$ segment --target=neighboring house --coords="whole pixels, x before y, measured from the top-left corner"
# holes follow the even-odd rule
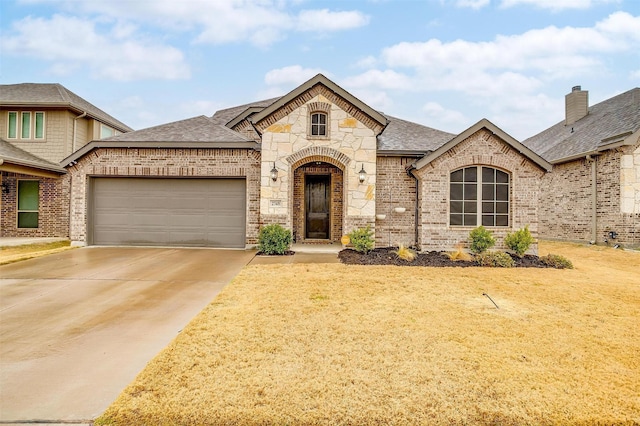
[[[260,226],[276,222],[291,230],[297,243],[333,243],[357,227],[372,226],[378,247],[403,243],[425,249],[447,249],[468,239],[469,230],[485,224],[501,242],[507,232],[527,226],[537,236],[540,183],[552,165],[485,119],[456,136],[386,115],[375,110],[320,74],[283,96],[219,111],[211,117],[202,116],[89,142],[62,161],[68,173],[64,178],[71,190],[69,237],[78,244],[243,247],[256,243]]]
[[[588,102],[588,93],[576,85],[566,97],[565,120],[524,141],[525,145],[537,152],[553,165],[553,171],[543,178],[539,232],[542,238],[583,241],[640,246],[640,88],[636,88],[589,107]]]
[[[70,181],[66,176],[66,170],[60,165],[60,161],[93,139],[116,135],[133,130],[59,84],[16,84],[12,85],[0,85],[0,183],[2,189],[0,199],[0,237],[69,237],[69,207]]]

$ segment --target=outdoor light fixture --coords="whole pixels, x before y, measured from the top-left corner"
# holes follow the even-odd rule
[[[360,171],[359,174],[359,182],[363,184],[366,178],[366,174],[367,174],[365,170],[364,171],[364,166],[363,163]]]
[[[270,174],[271,179],[275,182],[277,179],[278,175],[278,171],[275,166],[275,161],[273,164],[273,168],[271,169]]]

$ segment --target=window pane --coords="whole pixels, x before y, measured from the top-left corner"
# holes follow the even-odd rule
[[[450,199],[453,200],[462,200],[463,198],[463,185],[461,184],[452,183],[451,185],[450,183]]]
[[[322,124],[326,124],[326,115],[324,114],[318,114],[319,118],[319,123]]]
[[[38,212],[18,212],[18,228],[38,228]]]
[[[459,213],[463,213],[463,202],[461,201],[451,201],[450,206],[450,213],[453,214]]]
[[[477,222],[477,216],[474,214],[465,214],[464,217],[464,225],[467,226],[476,226]]]
[[[462,226],[462,214],[451,214],[450,217],[450,225],[455,226]]]
[[[450,181],[453,182],[462,182],[463,180],[463,170],[461,169],[462,170],[458,170],[451,173]]]
[[[18,210],[38,210],[39,205],[38,201],[39,195],[39,181],[18,181]]]
[[[509,183],[509,175],[506,173],[499,170],[496,170],[496,182],[501,183]]]
[[[26,139],[30,138],[30,133],[31,128],[30,127],[31,113],[29,112],[23,112],[22,115],[22,119],[21,126],[22,124],[21,133],[21,138]]]
[[[464,176],[465,182],[477,182],[477,167],[472,167],[464,169]]]
[[[44,138],[44,113],[42,112],[36,112],[35,117],[35,138],[40,139]]]
[[[477,211],[477,202],[473,201],[471,202],[465,202],[464,205],[464,213],[476,213]]]
[[[496,213],[508,214],[509,211],[508,208],[509,205],[508,202],[497,202],[496,205]]]
[[[496,200],[507,201],[509,198],[509,186],[507,185],[496,185]]]
[[[508,226],[508,215],[497,215],[496,218],[496,226]]]
[[[319,114],[312,114],[312,124],[318,124],[319,122]]]
[[[484,167],[482,169],[482,179],[484,183],[492,183],[496,180],[494,180],[495,169]]]
[[[483,202],[482,205],[482,213],[494,213],[494,202]]]
[[[475,184],[464,184],[464,199],[467,200],[476,200],[477,198],[477,185]]]
[[[495,191],[494,190],[494,185],[492,184],[483,184],[482,187],[482,199],[485,200],[494,200]]]
[[[494,226],[494,216],[492,215],[483,215],[482,218],[482,225],[485,226]]]
[[[16,138],[17,136],[17,112],[9,112],[8,115],[8,138]]]

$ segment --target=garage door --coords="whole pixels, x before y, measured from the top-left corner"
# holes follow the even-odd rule
[[[93,178],[92,183],[91,223],[92,243],[98,245],[130,245],[216,247],[245,247],[246,183],[244,179],[155,179],[133,178]]]

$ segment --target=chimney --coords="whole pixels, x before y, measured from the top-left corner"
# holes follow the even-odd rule
[[[588,91],[581,90],[581,86],[574,86],[571,92],[565,96],[565,125],[571,125],[588,114]]]

